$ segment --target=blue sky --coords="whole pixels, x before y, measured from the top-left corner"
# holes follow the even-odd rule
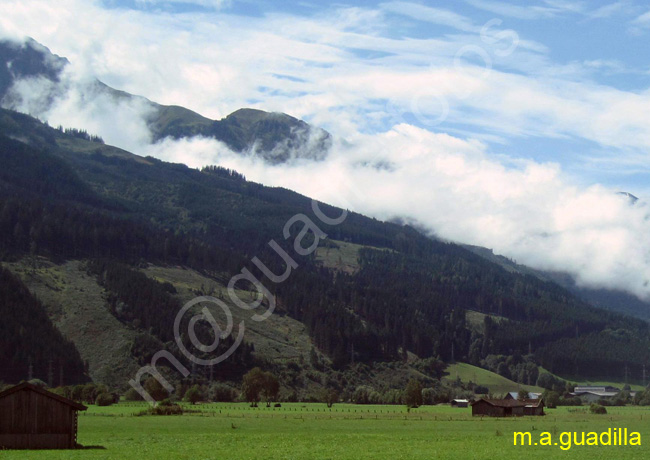
[[[18,39],[30,36],[71,61],[65,80],[67,92],[50,107],[41,107],[48,88],[45,82],[23,81],[15,89],[25,103],[19,108],[57,124],[84,128],[125,149],[196,167],[217,163],[242,171],[252,180],[289,189],[383,219],[408,218],[441,238],[485,246],[537,268],[570,272],[583,285],[623,289],[650,299],[650,199],[650,5],[639,0],[604,1],[550,0],[515,2],[496,0],[345,2],[285,2],[242,0],[102,0],[3,0],[0,36]],[[269,166],[251,156],[240,156],[212,139],[165,140],[153,145],[145,122],[148,108],[143,102],[112,101],[88,88],[95,77],[116,88],[165,104],[182,105],[216,120],[244,106],[287,113],[329,130],[337,141],[326,163],[297,160],[289,165]],[[634,206],[615,192],[624,190],[642,198]]]

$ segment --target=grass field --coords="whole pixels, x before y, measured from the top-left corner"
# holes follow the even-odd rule
[[[107,408],[92,407],[79,418],[79,441],[87,449],[72,451],[8,451],[0,453],[1,459],[360,459],[433,459],[442,458],[465,459],[549,459],[554,458],[601,459],[646,459],[650,453],[645,445],[646,437],[650,435],[650,410],[635,407],[609,408],[609,415],[591,415],[581,408],[579,413],[566,408],[547,410],[548,416],[501,419],[471,418],[471,409],[457,409],[446,406],[423,407],[407,413],[403,406],[375,406],[335,405],[331,411],[323,404],[304,404],[296,403],[277,408],[250,408],[245,404],[211,404],[192,406],[197,412],[181,416],[158,417],[133,415],[147,406],[122,404]],[[641,433],[642,446],[572,446],[568,451],[556,446],[513,446],[513,432],[530,431],[535,441],[542,432],[549,431],[557,441],[562,432],[602,431],[621,427]]]

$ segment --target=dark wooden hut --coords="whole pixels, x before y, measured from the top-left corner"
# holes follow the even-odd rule
[[[28,383],[22,383],[0,393],[0,449],[68,449],[77,447],[77,412],[88,409],[83,405]]]
[[[467,408],[469,405],[469,401],[465,399],[453,399],[450,404],[452,407],[463,408]]]
[[[473,416],[483,416],[504,417],[513,416],[536,415],[544,415],[543,409],[544,405],[542,400],[532,400],[528,399],[524,400],[508,399],[489,399],[481,398],[471,404]]]
[[[528,399],[523,401],[527,404],[524,408],[524,415],[541,416],[545,415],[544,410],[544,403],[542,399]]]

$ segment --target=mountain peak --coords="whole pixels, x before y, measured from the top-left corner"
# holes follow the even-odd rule
[[[235,152],[258,156],[271,163],[280,163],[299,158],[303,159],[320,160],[324,159],[331,145],[331,135],[325,131],[287,114],[243,107],[220,120],[212,120],[181,106],[165,106],[113,88],[98,80],[80,91],[88,93],[88,98],[104,95],[120,100],[141,98],[153,109],[146,116],[146,121],[154,142],[169,137],[178,139],[199,136],[211,138],[224,143]],[[52,94],[43,99],[51,105],[55,92],[58,96],[67,90],[60,83],[60,73],[69,61],[54,54],[46,47],[31,38],[22,43],[9,41],[0,41],[0,100],[3,108],[18,109],[25,111],[20,96],[11,90],[15,83],[26,78],[43,78],[52,82]]]
[[[621,195],[627,197],[630,203],[631,204],[635,204],[639,199],[639,198],[629,192],[621,191],[616,193],[619,195]]]
[[[284,113],[270,112],[249,108],[243,108],[234,112],[223,119],[215,122],[212,127],[213,136],[227,143],[232,149],[243,153],[260,155],[264,159],[273,163],[279,163],[297,158],[308,158],[314,160],[320,160],[325,157],[331,144],[331,135],[325,131],[311,126],[307,123]]]
[[[25,78],[34,78],[41,77],[58,83],[61,71],[70,62],[66,59],[54,54],[46,47],[33,39],[28,38],[23,42],[19,42],[7,40],[0,40],[0,101],[5,96],[15,81]]]

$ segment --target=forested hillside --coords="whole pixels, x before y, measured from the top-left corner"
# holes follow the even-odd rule
[[[292,243],[281,236],[284,225],[295,213],[311,214],[311,200],[296,193],[249,182],[238,173],[214,166],[201,170],[141,157],[49,127],[29,117],[5,110],[0,113],[0,153],[4,167],[0,175],[0,252],[6,261],[32,255],[53,259],[88,259],[88,270],[108,292],[112,315],[130,328],[144,331],[160,343],[170,348],[171,321],[179,304],[171,288],[149,283],[130,272],[148,263],[189,267],[222,284],[245,267],[259,275],[250,258],[257,256],[276,274],[284,271],[282,260],[267,244],[273,238],[287,253],[295,255]],[[285,283],[266,282],[279,303],[275,314],[288,315],[304,323],[318,350],[330,358],[335,370],[357,363],[404,360],[409,352],[422,358],[438,357],[445,361],[462,360],[478,364],[495,355],[512,356],[542,365],[550,371],[573,377],[619,377],[626,365],[632,378],[639,378],[643,364],[649,362],[647,323],[591,307],[557,285],[534,277],[510,272],[456,245],[427,238],[411,227],[381,222],[353,213],[339,226],[320,225],[330,238],[320,243],[335,252],[341,241],[363,246],[358,255],[358,270],[352,272],[326,267],[314,257],[298,257],[299,266]],[[232,373],[242,372],[260,358],[249,347],[233,358]],[[468,310],[484,314],[483,324],[472,328],[466,320]],[[134,344],[140,359],[146,359],[150,346]],[[322,205],[325,214],[337,216],[342,211]]]

